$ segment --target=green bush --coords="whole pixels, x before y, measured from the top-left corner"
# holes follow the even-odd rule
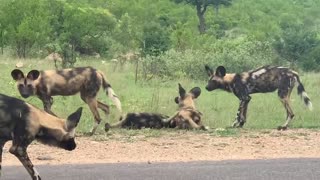
[[[214,68],[220,65],[225,66],[228,72],[241,72],[264,65],[273,64],[284,64],[273,50],[270,43],[264,43],[257,41],[252,41],[246,38],[242,38],[235,41],[224,41],[222,40],[216,43],[213,47],[209,48],[211,51],[189,49],[182,52],[178,51],[172,49],[160,55],[159,57],[155,58],[151,56],[149,57],[143,58],[143,67],[147,68],[147,66],[152,69],[147,72],[154,76],[178,78],[186,77],[194,79],[203,79],[207,78],[204,69],[204,65],[207,64]]]

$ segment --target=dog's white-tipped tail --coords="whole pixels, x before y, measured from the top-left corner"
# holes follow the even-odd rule
[[[120,112],[122,112],[121,102],[120,101],[118,97],[110,86],[107,88],[107,93],[108,97],[109,97]]]
[[[313,110],[313,106],[311,101],[306,92],[305,91],[301,93],[301,97],[303,100],[305,104],[308,108],[308,109],[312,111]]]
[[[299,76],[297,74],[296,77],[295,77],[298,83],[297,89],[298,95],[300,95],[304,103],[308,108],[310,110],[314,109],[313,108],[311,101],[307,94],[303,85],[300,80]]]

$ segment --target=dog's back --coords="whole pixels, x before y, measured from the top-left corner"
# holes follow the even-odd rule
[[[158,129],[166,127],[170,127],[170,123],[166,122],[166,120],[170,117],[165,115],[156,113],[148,113],[145,112],[141,113],[128,113],[124,116],[120,117],[120,121],[117,123],[108,127],[107,125],[104,130],[108,131],[110,127],[111,128],[125,128],[132,129],[151,128]]]
[[[1,94],[0,95],[0,139],[4,139],[11,140],[11,134],[13,130],[16,126],[18,123],[20,127],[21,126],[25,127],[27,123],[26,118],[29,114],[29,110],[28,106],[24,101],[14,98]]]
[[[264,66],[257,69],[242,73],[241,76],[243,77],[241,81],[246,83],[248,87],[249,93],[270,92],[274,91],[279,88],[284,81],[291,81],[293,82],[297,81],[298,75],[298,73],[290,69],[285,67],[271,66]]]

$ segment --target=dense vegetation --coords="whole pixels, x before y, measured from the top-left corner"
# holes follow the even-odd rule
[[[308,71],[320,71],[320,0],[312,0],[218,0],[132,0],[128,1],[118,0],[0,0],[0,53],[21,58],[43,58],[51,52],[57,52],[63,55],[64,59],[72,64],[79,56],[100,54],[104,58],[111,59],[130,52],[137,52],[141,55],[139,71],[143,73],[145,78],[156,76],[169,77],[179,77],[204,78],[203,64],[209,64],[213,66],[223,64],[231,71],[241,71],[266,64],[277,64],[286,65]]]

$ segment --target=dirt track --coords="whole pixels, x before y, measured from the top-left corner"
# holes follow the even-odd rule
[[[287,158],[312,157],[320,158],[320,131],[316,130],[294,129],[296,130],[280,131],[273,130],[263,131],[243,131],[238,135],[234,135],[230,137],[222,137],[208,133],[198,133],[190,131],[181,131],[177,133],[172,132],[158,137],[146,137],[142,135],[132,136],[128,139],[127,135],[116,134],[116,138],[104,139],[100,136],[106,137],[104,135],[90,137],[76,137],[77,145],[76,150],[70,152],[36,143],[31,144],[28,149],[29,155],[34,164],[71,164],[106,163],[131,162],[144,162],[148,163],[157,162],[182,162],[204,160],[221,160],[254,159]],[[20,165],[20,162],[12,155],[8,151],[11,144],[9,141],[5,146],[3,158],[3,166],[12,165]]]

